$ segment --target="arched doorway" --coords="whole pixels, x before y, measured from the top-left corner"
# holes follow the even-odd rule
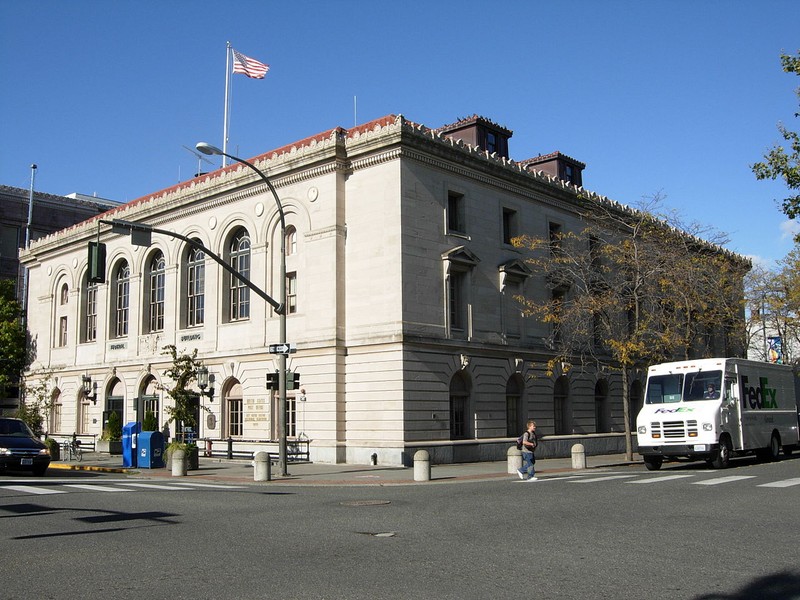
[[[566,376],[561,376],[555,381],[553,393],[554,421],[554,433],[557,435],[567,435],[572,433],[571,414],[571,408],[569,398],[569,382]]]

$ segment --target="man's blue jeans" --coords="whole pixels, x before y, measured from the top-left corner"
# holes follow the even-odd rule
[[[523,475],[527,475],[528,478],[531,478],[535,476],[535,469],[534,464],[535,462],[534,453],[522,451],[522,455],[523,463],[522,467],[520,471]]]

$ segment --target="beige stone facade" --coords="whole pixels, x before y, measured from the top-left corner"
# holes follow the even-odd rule
[[[287,265],[292,312],[287,316],[288,340],[299,349],[289,357],[289,367],[301,374],[301,390],[290,391],[290,439],[302,434],[311,439],[312,461],[361,463],[408,464],[417,448],[427,449],[435,462],[502,458],[528,417],[536,417],[541,433],[592,434],[624,431],[619,377],[576,371],[557,379],[544,375],[546,326],[521,317],[512,295],[545,293],[544,281],[531,275],[520,252],[507,242],[511,234],[547,235],[551,222],[569,230],[580,226],[574,206],[579,187],[392,115],[353,129],[335,129],[251,159],[272,180],[283,203],[288,230]],[[219,440],[256,441],[277,440],[277,404],[265,389],[265,374],[278,366],[266,347],[278,340],[279,318],[264,301],[250,292],[248,306],[235,300],[228,274],[209,258],[191,264],[191,247],[179,240],[154,233],[150,247],[133,246],[130,238],[99,225],[100,239],[107,247],[107,281],[93,289],[87,283],[87,243],[99,235],[96,218],[37,241],[23,259],[31,270],[30,325],[37,352],[31,375],[51,369],[57,402],[49,426],[52,433],[100,433],[104,416],[112,407],[123,412],[123,422],[141,420],[149,407],[163,424],[166,395],[158,389],[168,362],[161,349],[168,343],[198,355],[216,377],[214,401],[204,397],[198,437]],[[274,298],[278,288],[280,229],[274,200],[258,176],[237,164],[129,203],[103,217],[144,223],[197,239],[226,260],[249,260],[249,278]],[[87,373],[98,386],[97,403],[81,394],[81,377]],[[637,373],[633,373],[634,395],[641,393]],[[609,200],[581,190],[597,203]]]

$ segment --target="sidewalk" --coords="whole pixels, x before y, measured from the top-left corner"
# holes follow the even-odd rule
[[[506,461],[432,465],[430,482],[414,482],[414,467],[405,467],[309,463],[289,463],[288,468],[289,476],[281,476],[276,465],[272,465],[272,481],[257,484],[302,485],[386,485],[448,483],[508,478],[516,479],[516,474],[508,474]],[[122,456],[90,452],[85,452],[82,461],[55,461],[50,464],[50,469],[118,473],[138,478],[149,479],[173,478],[171,471],[165,468],[153,469],[122,468]],[[187,472],[186,480],[193,481],[199,480],[234,483],[254,483],[254,468],[251,460],[230,460],[222,458],[209,458],[201,456],[199,460],[199,469]],[[587,456],[587,469],[599,469],[642,463],[636,454],[632,462],[626,461],[624,454]],[[571,458],[537,459],[536,470],[538,477],[574,471]]]

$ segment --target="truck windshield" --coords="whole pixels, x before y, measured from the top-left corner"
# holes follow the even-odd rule
[[[682,401],[692,401],[712,399],[719,399],[722,377],[722,371],[708,371],[683,374],[656,375],[648,379],[647,387],[646,404],[676,403]]]

